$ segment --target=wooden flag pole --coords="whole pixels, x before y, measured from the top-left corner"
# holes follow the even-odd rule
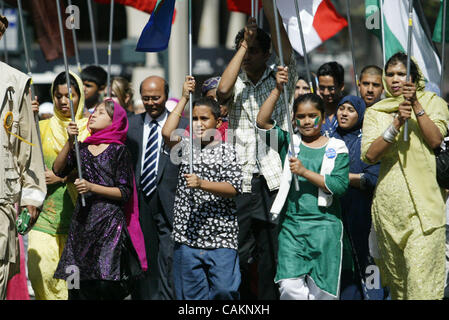
[[[286,90],[285,85],[283,91],[284,96],[285,108],[287,117],[289,136],[290,134],[290,151],[293,158],[295,156],[295,152],[293,140],[294,132],[292,126],[292,122],[291,113],[289,107],[289,102],[287,90]],[[280,64],[285,67],[282,48],[280,29],[278,11],[277,9],[276,0],[273,0],[274,16],[275,24],[277,39],[279,54]],[[296,191],[299,191],[299,185],[298,180],[294,175],[293,179],[295,182],[295,187]]]
[[[110,16],[109,33],[108,54],[108,61],[107,82],[107,94],[110,99],[112,96],[111,76],[112,52],[113,29],[114,8],[114,0],[111,0],[110,9]]]
[[[61,10],[59,0],[55,0],[57,8],[58,14],[58,18],[60,35],[64,61],[66,78],[68,93],[69,97],[70,109],[72,121],[75,122],[75,115],[73,101],[68,64],[63,26],[61,14]],[[79,146],[77,136],[75,136],[74,143],[78,174],[79,179],[81,180],[83,179],[82,174],[81,161],[80,157]],[[84,208],[85,206],[85,199],[84,194],[81,194],[81,203]]]
[[[95,28],[93,16],[93,13],[91,0],[87,0],[88,10],[90,26],[92,42],[93,51],[94,59],[94,63],[97,67],[99,65],[97,49],[96,41]]]
[[[445,57],[445,53],[446,33],[446,7],[447,3],[446,0],[443,0],[443,8],[442,35],[442,49],[441,68],[440,87],[440,92],[442,97],[444,94],[443,88],[444,84],[444,73]]]
[[[358,86],[359,82],[357,72],[355,58],[354,46],[353,39],[351,22],[350,11],[350,0],[346,0],[346,11],[347,15],[348,27],[349,36],[350,44],[352,59],[353,66],[354,78],[355,90],[358,97],[360,97],[360,92],[359,94]]]
[[[296,14],[298,22],[298,26],[300,35],[301,43],[305,65],[307,76],[307,78],[311,92],[314,93],[313,85],[311,76],[311,72],[305,43],[300,14],[298,2],[297,0],[293,0],[295,4]]]
[[[32,78],[31,66],[29,53],[28,44],[26,38],[25,27],[23,19],[23,15],[22,2],[21,0],[17,0],[19,15],[19,21],[21,28],[21,33],[23,41],[26,64],[28,76],[30,77],[31,100],[35,100],[35,93],[34,86]],[[34,114],[35,126],[37,131],[39,147],[40,147],[41,154],[44,170],[46,170],[43,152],[39,123],[39,118],[38,113],[33,112]],[[6,38],[5,41],[6,44]]]
[[[413,27],[413,0],[409,0],[409,12],[408,27],[408,31],[407,52],[407,56],[406,77],[406,81],[409,82],[410,80],[410,72],[411,50],[412,39]],[[406,120],[404,124],[404,141],[408,141],[408,121]]]
[[[192,175],[194,171],[193,168],[193,161],[194,157],[193,156],[194,153],[193,144],[193,94],[191,91],[189,94],[189,126],[190,128],[189,133],[190,143],[189,166],[189,171]],[[192,62],[192,5],[192,0],[189,0],[188,5],[188,57],[189,75],[193,77]]]

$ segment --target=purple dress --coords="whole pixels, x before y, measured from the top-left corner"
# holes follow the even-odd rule
[[[69,230],[66,244],[54,276],[55,278],[64,279],[72,275],[73,269],[66,267],[73,266],[78,267],[80,280],[107,280],[120,281],[120,270],[121,252],[125,239],[126,221],[124,206],[132,195],[133,187],[133,176],[130,156],[126,146],[112,143],[100,154],[94,157],[88,149],[88,145],[81,143],[80,148],[81,165],[84,179],[93,183],[108,187],[118,187],[122,194],[122,201],[116,201],[94,194],[85,194],[86,207],[81,207],[81,197],[78,197]],[[76,160],[74,150],[69,153],[67,164],[63,171],[55,174],[61,177],[65,177],[76,168]]]

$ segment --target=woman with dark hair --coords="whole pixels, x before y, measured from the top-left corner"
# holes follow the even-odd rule
[[[406,68],[407,56],[403,53],[397,53],[390,58],[385,66],[383,77],[386,99],[375,104],[366,111],[363,127],[361,160],[369,164],[381,162],[378,182],[373,200],[372,211],[372,220],[377,239],[380,258],[376,263],[380,269],[383,285],[390,287],[392,299],[443,299],[445,276],[445,207],[443,191],[439,186],[436,179],[436,162],[433,150],[440,145],[446,133],[449,122],[449,113],[446,103],[435,94],[424,90],[424,78],[412,58],[410,71],[411,81],[406,81]],[[408,140],[404,141],[404,122],[408,120]]]
[[[366,278],[365,273],[368,266],[372,264],[371,261],[368,242],[371,225],[371,203],[379,172],[379,164],[370,165],[363,163],[360,157],[361,152],[362,126],[366,109],[365,101],[359,97],[349,95],[343,98],[338,105],[337,114],[338,126],[334,134],[335,138],[343,140],[348,148],[350,161],[349,170],[349,187],[347,193],[340,199],[342,208],[342,218],[345,231],[351,243],[355,270],[351,271],[347,270],[343,270],[341,296],[341,300],[356,300],[363,299],[378,300],[383,299],[383,291],[380,287],[369,290],[368,287],[362,287],[362,281],[366,284]]]
[[[77,197],[76,190],[71,179],[62,179],[56,176],[52,170],[53,163],[66,142],[68,137],[66,129],[71,119],[70,104],[65,72],[61,72],[55,79],[51,88],[51,94],[54,106],[54,117],[39,122],[44,158],[46,169],[45,173],[47,188],[47,195],[40,215],[34,227],[29,233],[28,256],[28,274],[37,300],[66,300],[68,296],[67,286],[65,281],[52,278],[57,266],[65,244],[73,210]],[[84,102],[84,93],[82,81],[77,75],[70,73],[70,80],[75,119],[80,129],[78,137],[78,141],[82,141],[90,134],[87,130],[87,118],[83,118]]]

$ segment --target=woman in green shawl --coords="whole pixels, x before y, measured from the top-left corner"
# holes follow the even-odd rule
[[[436,162],[433,150],[440,145],[446,133],[449,120],[449,112],[446,102],[435,94],[424,90],[424,78],[412,58],[410,69],[411,82],[406,82],[406,64],[407,56],[403,53],[397,53],[390,58],[384,68],[383,81],[387,98],[367,109],[363,125],[362,150],[362,160],[371,165],[381,160],[380,172],[372,207],[372,219],[380,255],[380,259],[376,262],[380,269],[383,285],[390,287],[392,299],[441,299],[443,295],[445,279],[445,205],[443,193],[436,180]],[[404,122],[408,120],[408,140],[404,141]]]

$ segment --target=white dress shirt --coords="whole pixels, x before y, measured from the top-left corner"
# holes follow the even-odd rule
[[[145,153],[150,132],[151,126],[151,121],[154,119],[147,113],[146,113],[144,121],[143,139],[142,144],[142,150],[141,169],[141,173],[143,173],[144,169]],[[156,119],[157,123],[158,137],[158,154],[160,151],[160,147],[161,149],[163,139],[162,134],[162,129],[166,121],[168,116],[168,113],[165,109],[164,112]],[[159,157],[157,157],[156,164],[156,173],[158,170],[158,165]]]

